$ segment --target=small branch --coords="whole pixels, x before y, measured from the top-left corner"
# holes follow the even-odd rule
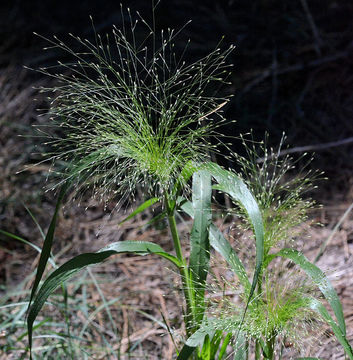
[[[326,248],[331,241],[341,225],[346,218],[351,212],[353,209],[353,202],[347,209],[343,215],[335,226],[330,235],[324,242],[321,246],[314,260],[314,264],[317,263],[323,254]]]
[[[322,43],[317,26],[316,25],[306,0],[300,0],[303,8],[307,17],[307,19],[311,28],[315,41],[315,49],[318,55],[321,56],[321,49]]]
[[[305,152],[310,151],[318,151],[323,150],[334,147],[345,145],[352,143],[353,143],[353,137],[348,138],[332,142],[325,143],[321,144],[303,146],[299,147],[296,147],[280,151],[279,153],[273,154],[267,157],[266,158],[267,159],[272,159],[276,157],[277,156],[283,156],[288,154]],[[257,163],[262,163],[266,160],[265,159],[265,157],[261,157],[256,160]]]
[[[341,59],[347,57],[350,53],[351,49],[353,45],[353,42],[348,45],[346,50],[314,60],[307,62],[298,63],[290,66],[277,69],[276,72],[277,75],[281,75],[292,72],[303,70],[307,68],[315,67]],[[269,68],[263,71],[261,75],[249,82],[243,89],[242,93],[245,93],[251,90],[252,88],[271,76],[273,70],[272,63]]]

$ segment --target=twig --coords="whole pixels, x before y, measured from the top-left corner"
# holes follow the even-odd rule
[[[301,3],[306,15],[310,26],[316,43],[315,44],[315,49],[318,55],[321,56],[321,51],[320,46],[321,48],[322,43],[318,30],[306,0],[301,0]]]
[[[353,203],[351,203],[351,204],[347,209],[343,215],[335,226],[330,235],[324,242],[319,249],[319,250],[314,260],[314,264],[315,263],[320,259],[329,243],[330,243],[333,237],[338,230],[341,225],[350,212],[352,211],[353,207]]]
[[[276,70],[277,75],[282,75],[288,73],[302,70],[308,68],[312,67],[316,67],[326,63],[332,62],[337,60],[348,56],[350,52],[353,45],[353,41],[352,43],[350,43],[345,51],[338,52],[332,55],[320,58],[312,61],[299,63],[280,69]],[[261,75],[254,79],[245,86],[242,92],[243,94],[251,90],[252,88],[271,76],[273,70],[272,63],[269,68],[263,71]]]
[[[349,137],[341,140],[321,144],[311,145],[296,147],[280,151],[279,153],[273,154],[266,157],[266,159],[271,159],[278,156],[283,156],[288,154],[305,152],[308,151],[316,151],[325,150],[325,149],[339,146],[346,145],[352,143],[353,143],[353,137]],[[256,160],[257,163],[261,163],[265,161],[265,157],[261,157]]]

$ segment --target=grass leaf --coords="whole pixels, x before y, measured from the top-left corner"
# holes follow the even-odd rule
[[[225,337],[223,341],[222,345],[219,351],[218,358],[218,360],[222,360],[224,359],[226,355],[226,351],[229,343],[232,337],[232,333],[228,333]]]
[[[219,229],[213,224],[211,224],[210,229],[210,244],[216,251],[220,253],[227,262],[230,267],[235,273],[238,276],[239,280],[246,290],[250,291],[251,285],[246,273],[245,268],[243,264],[230,244],[225,238]]]
[[[77,256],[68,261],[50,274],[36,294],[33,299],[33,303],[29,310],[27,321],[28,335],[30,351],[32,347],[32,334],[34,321],[50,294],[54,292],[57,287],[69,279],[81,270],[87,266],[100,263],[109,257],[116,254],[123,253],[134,253],[140,255],[145,255],[153,253],[161,256],[167,259],[177,266],[181,266],[179,260],[172,255],[165,252],[159,245],[149,242],[127,241],[113,243],[107,246],[95,253],[85,253]]]
[[[211,221],[211,198],[212,192],[211,181],[211,177],[207,171],[201,171],[194,173],[193,177],[192,200],[194,219],[193,225],[190,237],[191,250],[189,262],[189,268],[191,273],[195,291],[194,298],[195,301],[194,306],[196,325],[202,322],[204,311],[204,293],[209,264],[210,255],[209,248],[209,228]]]
[[[39,253],[41,253],[41,249],[38,246],[23,238],[8,232],[0,229],[0,234],[6,235],[6,236],[19,241],[31,247]],[[49,256],[48,260],[55,269],[56,265],[53,258]]]
[[[189,346],[186,344],[185,344],[179,354],[176,360],[188,360],[190,356],[191,356],[194,351],[196,347],[194,346]]]
[[[254,230],[256,242],[256,265],[248,301],[249,302],[254,292],[262,269],[264,253],[264,230],[261,212],[255,199],[243,181],[234,173],[224,169],[215,163],[209,162],[202,167],[209,172],[214,177],[218,184],[215,188],[230,195],[232,199],[245,209]]]
[[[331,327],[337,339],[343,347],[350,360],[353,360],[353,351],[351,346],[348,342],[345,334],[332,318],[325,307],[324,307],[322,303],[315,299],[311,299],[311,305],[310,303],[311,308],[320,314]]]
[[[341,303],[336,292],[328,278],[325,275],[317,266],[313,264],[301,253],[294,249],[283,249],[273,256],[280,256],[291,260],[301,268],[311,279],[319,288],[322,293],[323,294],[333,310],[339,325],[342,334],[346,335],[346,327]]]
[[[238,277],[245,289],[250,290],[251,284],[247,276],[244,266],[234,250],[218,228],[213,224],[211,224],[209,230],[209,236],[210,244],[215,250],[221,254]],[[188,215],[193,218],[194,214],[193,210],[192,203],[188,201],[181,201],[181,205],[180,208]]]
[[[50,256],[54,235],[58,213],[64,196],[71,183],[67,182],[62,187],[59,194],[54,213],[47,232],[43,245],[38,265],[37,270],[36,276],[34,282],[31,292],[28,308],[29,309],[31,305],[34,296],[38,287],[43,274],[47,263]]]
[[[159,201],[159,198],[154,197],[145,201],[144,203],[139,206],[130,214],[123,220],[121,222],[120,221],[118,225],[121,225],[146,209],[154,204]]]
[[[247,359],[248,345],[245,335],[241,332],[240,332],[237,338],[237,339],[236,343],[234,347],[235,352],[233,360],[245,360]]]
[[[202,347],[204,344],[206,338],[212,339],[216,332],[215,326],[213,324],[213,319],[206,319],[198,330],[195,331],[187,340],[177,358],[177,360],[187,360],[193,352],[197,347]]]

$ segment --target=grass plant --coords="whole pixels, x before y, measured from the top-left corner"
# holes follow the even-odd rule
[[[60,180],[54,185],[60,188],[57,205],[44,241],[28,305],[27,327],[30,357],[49,356],[44,349],[33,349],[33,333],[39,325],[36,319],[42,308],[57,288],[89,266],[101,263],[113,255],[124,253],[143,255],[156,254],[168,261],[180,274],[184,299],[185,344],[175,349],[176,359],[219,360],[229,358],[230,354],[236,359],[247,359],[250,349],[254,350],[256,359],[275,359],[278,340],[286,335],[290,328],[306,321],[316,312],[328,323],[350,359],[353,359],[353,352],[345,337],[346,331],[341,304],[335,291],[324,273],[292,247],[278,250],[279,245],[292,244],[293,227],[303,221],[312,202],[302,200],[302,194],[311,184],[308,176],[289,182],[281,182],[290,165],[275,158],[274,162],[265,162],[260,166],[253,160],[240,159],[241,171],[239,175],[210,161],[210,152],[218,150],[209,141],[210,137],[217,137],[217,129],[224,121],[220,111],[228,100],[210,95],[211,86],[223,83],[229,70],[226,59],[232,48],[222,51],[218,48],[200,60],[188,65],[174,54],[173,41],[178,32],[170,30],[157,36],[155,29],[139,18],[148,33],[142,41],[137,38],[135,30],[138,25],[128,11],[129,28],[113,29],[113,37],[104,39],[97,33],[95,43],[73,36],[83,50],[75,51],[58,39],[49,40],[51,46],[62,49],[74,59],[70,63],[59,64],[62,74],[49,67],[40,71],[58,80],[58,86],[42,91],[53,92],[50,111],[52,119],[49,129],[42,129],[54,151],[45,155],[45,160],[53,162],[53,169]],[[80,193],[88,188],[101,197],[113,196],[117,203],[124,198],[133,197],[138,186],[142,188],[147,199],[128,218],[135,216],[156,203],[162,204],[162,215],[168,224],[175,253],[167,252],[157,243],[132,239],[111,243],[96,252],[80,254],[58,267],[42,280],[50,256],[60,206],[68,190]],[[253,233],[256,251],[253,268],[250,275],[230,243],[213,223],[211,202],[213,190],[225,193],[237,206],[247,226]],[[236,274],[243,289],[243,305],[234,307],[230,302],[216,318],[205,298],[212,248],[223,256],[231,270]],[[276,287],[270,267],[279,257],[294,263],[307,275],[326,299],[335,316],[335,321],[321,302],[308,292],[306,286]],[[187,258],[182,248],[176,218],[177,211],[194,219],[189,237],[191,255]],[[74,335],[69,331],[65,336],[57,334],[60,340],[69,340],[63,356],[70,358],[84,357],[70,340]],[[112,324],[108,303],[102,295],[97,282],[92,278]],[[69,307],[68,296],[64,290],[64,313]],[[107,341],[107,354],[115,348]],[[85,339],[83,331],[78,337]]]

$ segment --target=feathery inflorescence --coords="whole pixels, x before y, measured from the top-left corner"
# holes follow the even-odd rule
[[[189,65],[182,59],[188,45],[180,57],[175,54],[174,41],[179,32],[169,29],[166,33],[162,30],[158,40],[154,30],[140,17],[140,22],[148,34],[138,42],[141,32],[137,31],[138,21],[133,22],[129,12],[130,30],[113,28],[113,39],[108,36],[103,40],[97,33],[95,43],[72,36],[83,50],[76,52],[56,38],[48,42],[74,57],[71,63],[58,63],[64,73],[53,73],[53,67],[39,70],[59,81],[57,86],[41,90],[52,94],[49,114],[51,118],[50,131],[44,131],[50,138],[48,142],[53,150],[45,156],[54,162],[56,172],[63,181],[69,180],[75,182],[77,191],[93,186],[95,193],[105,194],[112,192],[132,194],[138,183],[150,192],[161,194],[173,185],[182,168],[189,162],[204,162],[214,148],[210,142],[210,137],[217,135],[216,130],[225,120],[219,111],[228,100],[210,95],[210,91],[216,84],[224,81],[230,70],[225,60],[234,47],[221,51],[218,47],[208,55]]]

